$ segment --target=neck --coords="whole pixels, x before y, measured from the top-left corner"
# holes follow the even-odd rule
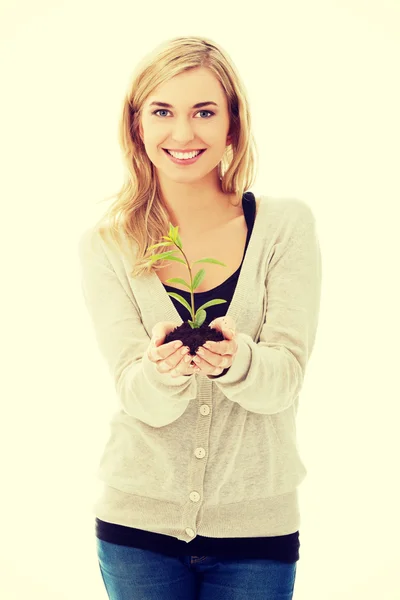
[[[160,173],[159,184],[161,199],[168,212],[172,225],[191,230],[201,230],[207,228],[207,224],[218,222],[241,209],[241,203],[235,193],[226,194],[221,189],[221,184],[219,178],[206,181],[204,179],[198,182],[187,184],[165,179]]]

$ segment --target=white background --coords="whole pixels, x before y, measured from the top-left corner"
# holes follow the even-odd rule
[[[309,473],[301,488],[301,546],[294,600],[400,600],[399,567],[399,357],[399,273],[400,5],[396,0],[264,1],[195,3],[153,0],[140,9],[138,1],[2,1],[0,14],[1,104],[1,255],[2,259],[1,492],[0,596],[6,600],[107,600],[97,563],[92,505],[100,489],[95,474],[108,433],[108,421],[116,406],[114,386],[97,348],[81,292],[77,243],[81,234],[108,206],[98,201],[120,189],[123,174],[117,139],[117,127],[123,95],[136,62],[164,40],[180,35],[205,35],[222,45],[232,57],[249,93],[255,137],[260,151],[260,166],[254,194],[297,197],[308,202],[316,217],[323,260],[323,287],[317,340],[302,392],[298,418],[299,448]]]

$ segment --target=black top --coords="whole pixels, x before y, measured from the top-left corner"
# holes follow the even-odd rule
[[[209,538],[198,535],[191,541],[187,543],[174,537],[102,521],[96,517],[96,535],[99,539],[116,544],[144,549],[175,557],[182,556],[215,556],[235,558],[262,558],[291,563],[299,560],[299,531],[281,536],[249,538]],[[237,282],[241,267],[225,281],[211,290],[194,293],[206,302],[208,294],[211,300],[217,292],[219,298],[231,301]],[[242,262],[246,253],[254,224],[256,211],[256,203],[254,193],[246,192],[241,200],[248,231]],[[183,290],[164,284],[166,291],[179,291],[180,294],[185,294]],[[218,315],[212,316],[212,306],[207,312],[210,322]]]

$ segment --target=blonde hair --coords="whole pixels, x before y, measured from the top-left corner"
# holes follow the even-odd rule
[[[147,251],[148,247],[163,240],[162,236],[168,234],[169,215],[161,199],[159,185],[153,164],[148,157],[139,130],[140,120],[144,102],[154,89],[180,73],[200,67],[209,68],[220,82],[225,92],[230,116],[230,130],[231,142],[227,147],[218,168],[222,193],[233,194],[241,200],[243,193],[253,185],[255,176],[255,156],[258,151],[251,130],[251,120],[248,100],[244,86],[228,54],[214,42],[207,38],[195,37],[178,37],[163,43],[141,61],[136,69],[124,98],[121,118],[119,124],[119,141],[126,167],[127,176],[119,192],[104,199],[117,198],[94,227],[104,242],[111,241],[119,253],[124,255],[134,267],[130,275],[134,277],[164,267],[163,261],[149,265],[149,256],[168,250],[157,248]],[[138,246],[134,251],[133,242]]]

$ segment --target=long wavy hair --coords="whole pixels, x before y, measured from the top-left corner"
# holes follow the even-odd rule
[[[124,255],[133,268],[129,276],[134,277],[162,268],[162,262],[150,264],[149,257],[160,252],[159,248],[148,250],[149,246],[162,241],[162,236],[168,234],[169,215],[161,199],[160,187],[154,166],[148,157],[139,130],[140,121],[144,102],[154,89],[180,73],[200,67],[209,68],[220,82],[226,94],[230,119],[230,130],[231,142],[227,147],[218,168],[222,192],[236,196],[241,203],[242,194],[253,185],[255,177],[255,158],[259,153],[252,133],[249,105],[245,88],[230,57],[219,45],[206,37],[178,37],[164,42],[143,59],[136,68],[124,97],[118,135],[126,170],[125,180],[120,190],[103,200],[116,199],[95,225],[95,229],[106,244],[111,242],[120,254]]]

